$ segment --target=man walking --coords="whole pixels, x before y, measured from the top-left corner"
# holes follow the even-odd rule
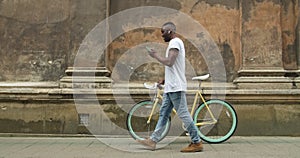
[[[161,31],[164,41],[169,43],[166,52],[166,56],[162,57],[154,50],[148,51],[150,56],[154,58],[164,65],[165,65],[165,86],[164,90],[162,106],[161,106],[159,119],[155,129],[150,138],[143,140],[138,140],[138,142],[151,149],[155,150],[157,143],[166,123],[170,116],[171,112],[174,107],[177,112],[177,114],[184,124],[191,138],[191,143],[189,146],[182,149],[181,152],[195,152],[202,151],[203,147],[202,142],[198,134],[196,127],[193,122],[191,115],[188,111],[186,97],[187,83],[185,75],[185,50],[183,42],[180,38],[176,37],[176,26],[171,22],[167,22],[162,26]]]

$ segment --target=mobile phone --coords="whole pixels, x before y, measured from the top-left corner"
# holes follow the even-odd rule
[[[145,48],[146,48],[148,52],[152,52],[152,49],[146,46]]]

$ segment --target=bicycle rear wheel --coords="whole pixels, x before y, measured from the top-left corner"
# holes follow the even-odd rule
[[[204,123],[203,125],[197,126],[198,128],[198,132],[201,138],[205,141],[209,143],[220,143],[225,141],[229,139],[234,133],[237,127],[237,115],[234,109],[229,103],[222,100],[212,99],[214,100],[208,100],[206,103],[217,121],[216,123],[212,123],[213,119],[208,111],[208,109],[203,102],[196,110],[193,117],[194,118],[194,122],[195,124],[200,123]],[[204,124],[207,123],[209,124]]]
[[[146,100],[138,103],[133,106],[129,112],[127,116],[127,122],[126,120],[127,128],[130,134],[134,139],[138,139],[143,140],[144,138],[148,138],[154,130],[159,118],[159,110],[161,106],[159,103],[155,106],[154,112],[150,121],[150,123],[147,123],[148,119],[153,108],[153,102],[148,100]],[[161,140],[167,135],[170,128],[170,117],[167,123],[164,128],[163,132],[160,138],[159,137],[159,141]]]

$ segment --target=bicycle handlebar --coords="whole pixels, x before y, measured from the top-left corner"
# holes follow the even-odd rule
[[[155,89],[160,88],[158,89],[163,89],[164,87],[164,85],[156,82],[153,84],[154,83],[145,82],[144,85],[145,88],[154,90]]]

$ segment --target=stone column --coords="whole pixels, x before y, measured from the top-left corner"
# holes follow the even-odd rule
[[[265,89],[274,88],[295,88],[294,80],[296,76],[288,76],[291,72],[295,74],[299,73],[298,69],[291,71],[284,68],[290,67],[295,68],[295,62],[288,64],[287,60],[292,60],[293,56],[294,50],[289,50],[287,44],[287,33],[284,31],[289,28],[291,24],[283,24],[282,20],[286,19],[291,20],[292,17],[288,17],[284,16],[286,8],[284,8],[294,4],[282,5],[280,0],[273,0],[269,1],[265,0],[263,1],[240,1],[242,9],[242,20],[241,18],[242,26],[241,30],[242,40],[242,62],[241,69],[238,73],[238,78],[233,82],[237,84],[238,88],[261,88]]]
[[[297,24],[298,18],[297,20],[298,12],[298,6],[297,1],[282,1],[281,16],[282,39],[283,63],[283,67],[287,70],[296,70],[298,69],[297,58],[297,39],[296,41]]]
[[[286,70],[285,77],[289,77],[292,81],[292,84],[293,88],[300,88],[299,85],[300,81],[299,74],[300,76],[299,65],[299,53],[297,49],[300,45],[296,43],[299,41],[299,36],[297,36],[298,28],[299,30],[298,23],[298,18],[299,6],[298,1],[289,1],[285,0],[287,1],[281,1],[282,8],[281,9],[281,17],[282,39],[282,44],[283,58],[282,56],[284,70],[285,69]]]
[[[296,39],[297,44],[296,42],[297,48],[296,46],[297,57],[298,61],[297,59],[298,66],[298,70],[300,70],[300,27],[299,22],[300,24],[300,17],[298,13],[298,16],[297,26],[296,37],[297,41]],[[298,12],[300,11],[300,5],[298,2]]]
[[[98,48],[94,48],[95,50],[88,50],[89,48],[85,50],[84,49],[85,53],[77,54],[79,47],[83,45],[84,48],[86,44],[94,44],[92,43],[82,43],[86,37],[93,29],[96,26],[104,20],[106,20],[109,15],[109,0],[91,0],[85,1],[77,0],[72,2],[73,7],[71,11],[72,15],[71,26],[71,47],[74,47],[69,50],[73,50],[72,54],[69,54],[69,64],[67,69],[65,72],[66,76],[63,77],[60,81],[60,87],[63,88],[111,88],[112,79],[110,77],[110,71],[106,67],[106,53],[99,52],[99,54],[102,54],[101,57],[96,57],[97,53],[90,51],[95,51]],[[106,42],[108,36],[104,32],[104,36],[106,36]]]

